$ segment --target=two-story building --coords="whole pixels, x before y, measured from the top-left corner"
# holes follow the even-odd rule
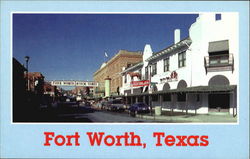
[[[129,68],[122,71],[123,81],[123,93],[126,97],[128,103],[139,102],[144,102],[152,106],[162,106],[163,109],[193,113],[198,113],[202,114],[215,111],[224,112],[229,112],[235,116],[237,113],[237,96],[239,55],[238,40],[238,15],[235,13],[224,13],[220,14],[210,13],[202,13],[189,28],[189,37],[180,41],[180,29],[175,30],[175,43],[168,47],[158,52],[152,52],[150,45],[146,45],[143,54],[143,62],[137,64]]]

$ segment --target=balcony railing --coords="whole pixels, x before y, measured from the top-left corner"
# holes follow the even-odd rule
[[[205,56],[204,59],[204,65],[206,70],[206,74],[207,72],[222,71],[226,71],[231,70],[233,73],[234,67],[234,59],[233,54],[221,54],[223,55],[219,55]]]

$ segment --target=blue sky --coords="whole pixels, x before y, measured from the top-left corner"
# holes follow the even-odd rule
[[[13,14],[13,55],[20,63],[24,63],[24,56],[30,56],[29,69],[30,72],[40,72],[45,76],[45,80],[93,80],[93,74],[105,60],[104,55],[105,50],[110,58],[116,54],[121,49],[133,51],[143,50],[145,44],[150,44],[154,52],[156,52],[172,44],[174,40],[174,29],[178,28],[181,29],[181,39],[188,37],[188,30],[190,26],[195,20],[198,15],[190,14],[182,15],[184,14]]]

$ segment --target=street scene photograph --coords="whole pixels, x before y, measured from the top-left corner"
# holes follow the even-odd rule
[[[238,123],[239,113],[239,30],[238,14],[233,12],[224,12],[218,13],[204,12],[202,13],[156,13],[152,14],[98,13],[12,13],[12,123],[19,123],[188,123]]]

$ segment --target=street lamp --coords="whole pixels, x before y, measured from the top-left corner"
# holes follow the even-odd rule
[[[28,64],[30,57],[29,56],[25,56],[26,66],[27,72],[26,70],[27,82],[27,88],[29,92],[29,83],[28,70]]]

